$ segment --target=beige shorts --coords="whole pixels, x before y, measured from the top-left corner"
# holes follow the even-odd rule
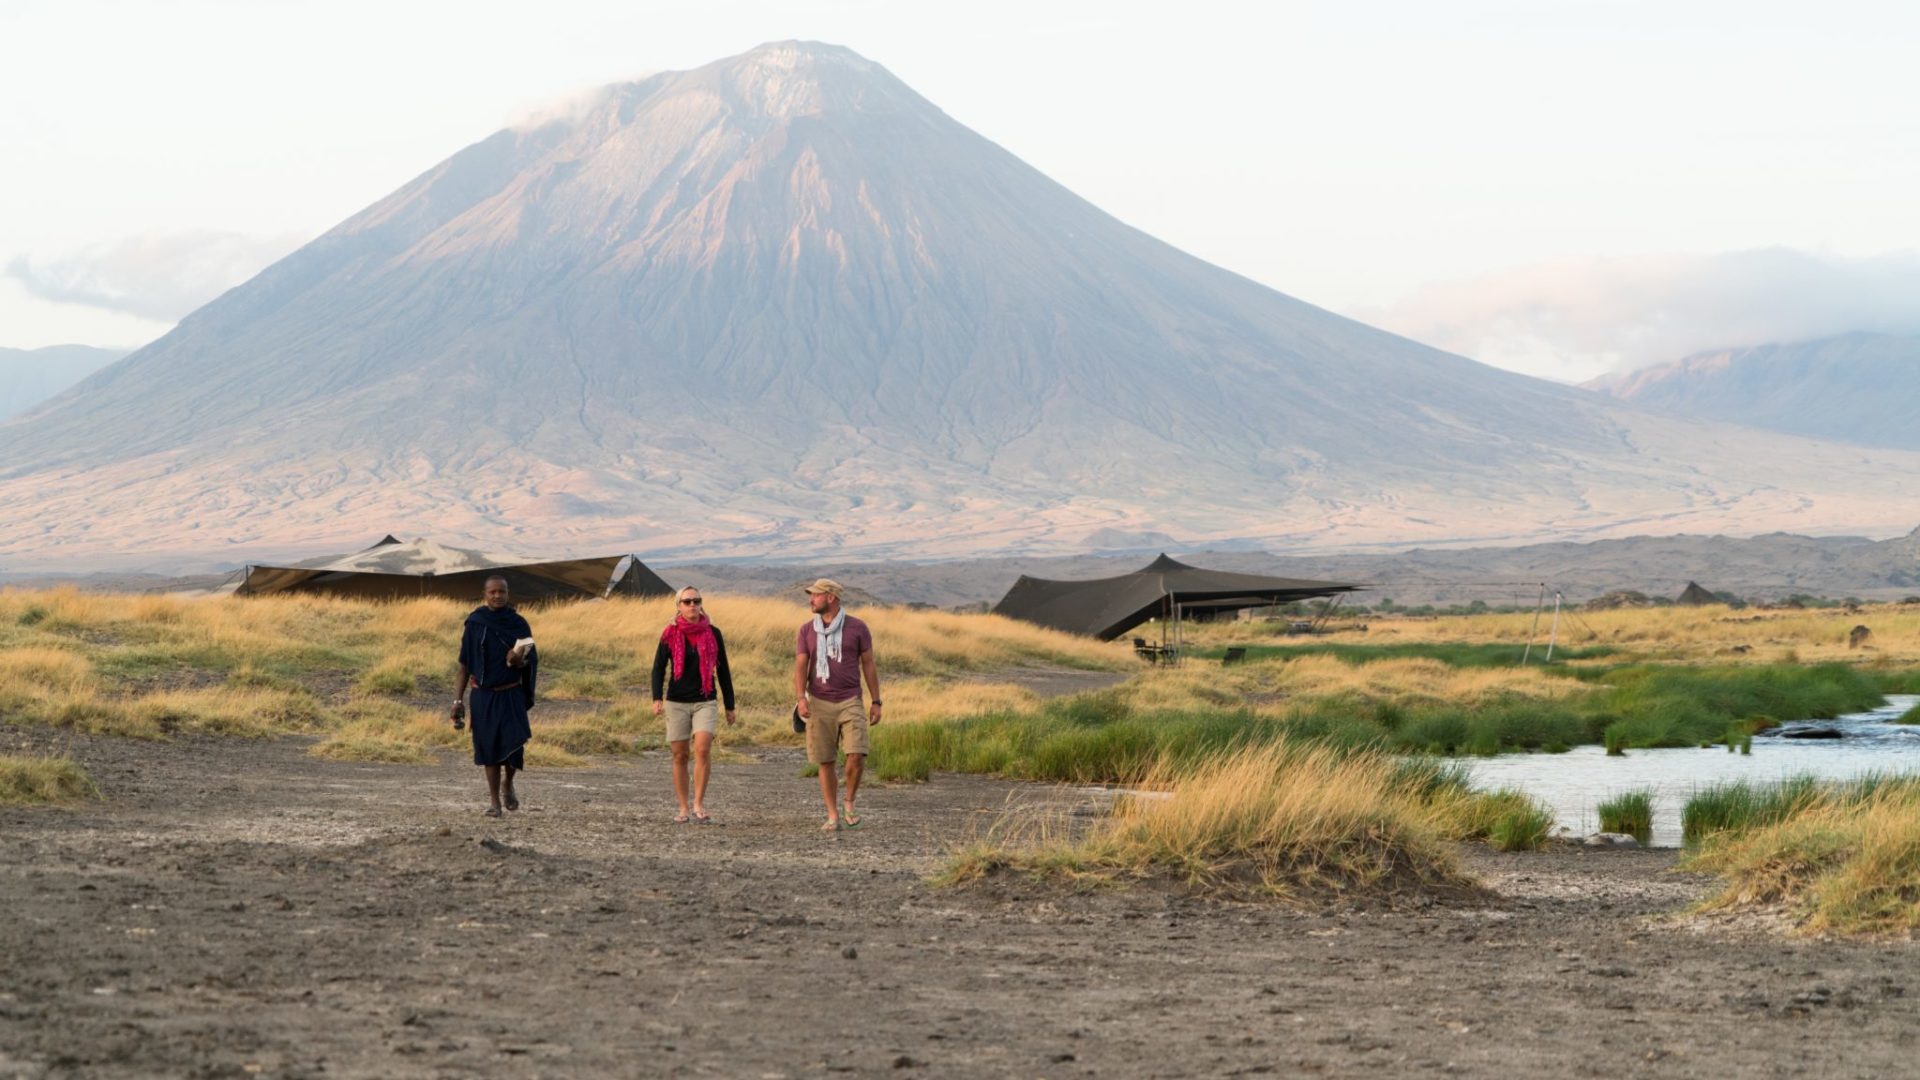
[[[808,696],[809,716],[807,723],[807,747],[809,760],[817,764],[834,763],[838,752],[865,755],[870,752],[868,713],[861,698],[855,697],[839,703]]]
[[[664,704],[664,715],[666,720],[667,742],[689,741],[695,731],[712,735],[717,732],[719,724],[719,707],[716,701],[686,703],[667,700]]]

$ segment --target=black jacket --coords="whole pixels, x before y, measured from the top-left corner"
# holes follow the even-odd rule
[[[671,650],[664,640],[658,644],[651,672],[652,699],[688,703],[716,700],[714,692],[702,693],[698,655],[690,641],[687,645],[688,654],[684,659],[680,677],[668,681],[667,676],[672,668]],[[735,709],[735,697],[724,639],[716,626],[714,632],[717,656],[715,686],[726,710]]]

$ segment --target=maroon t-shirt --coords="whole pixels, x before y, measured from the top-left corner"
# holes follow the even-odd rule
[[[796,650],[798,656],[807,658],[808,667],[808,694],[826,701],[840,702],[859,697],[861,674],[859,658],[872,650],[871,635],[865,622],[847,614],[841,634],[841,655],[839,659],[828,658],[828,677],[823,682],[814,673],[814,654],[816,634],[811,620],[803,624],[798,632]]]

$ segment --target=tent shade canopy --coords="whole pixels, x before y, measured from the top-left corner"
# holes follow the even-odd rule
[[[1021,576],[992,611],[996,613],[1066,632],[1113,640],[1157,615],[1172,614],[1174,606],[1224,610],[1270,605],[1355,591],[1359,585],[1211,570],[1186,565],[1163,554],[1140,571],[1108,578],[1077,581],[1062,581]]]
[[[291,566],[248,565],[235,594],[245,596],[287,592],[316,593],[374,599],[400,599],[427,596],[478,601],[488,577],[503,575],[515,600],[669,595],[672,589],[634,554],[533,562],[442,545],[424,538],[404,543],[389,535],[373,546],[352,554]]]

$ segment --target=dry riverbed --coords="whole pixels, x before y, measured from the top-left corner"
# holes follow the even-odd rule
[[[794,751],[756,749],[716,768],[712,826],[676,825],[661,755],[525,776],[520,813],[485,820],[479,771],[451,756],[427,768],[313,760],[302,739],[133,742],[0,727],[0,751],[69,752],[89,769],[105,798],[78,806],[0,809],[0,1076],[1101,1076],[1347,1075],[1588,1076],[1894,1076],[1908,1073],[1920,1047],[1920,967],[1912,945],[1789,940],[1759,921],[1671,918],[1710,883],[1675,871],[1673,852],[1496,854],[1473,848],[1463,856],[1496,894],[1487,905],[1313,911],[1197,900],[1164,886],[1076,895],[1016,879],[945,891],[926,884],[951,844],[979,834],[1013,807],[1085,814],[1104,795],[943,774],[927,785],[870,788],[860,831],[821,834],[816,791]]]

